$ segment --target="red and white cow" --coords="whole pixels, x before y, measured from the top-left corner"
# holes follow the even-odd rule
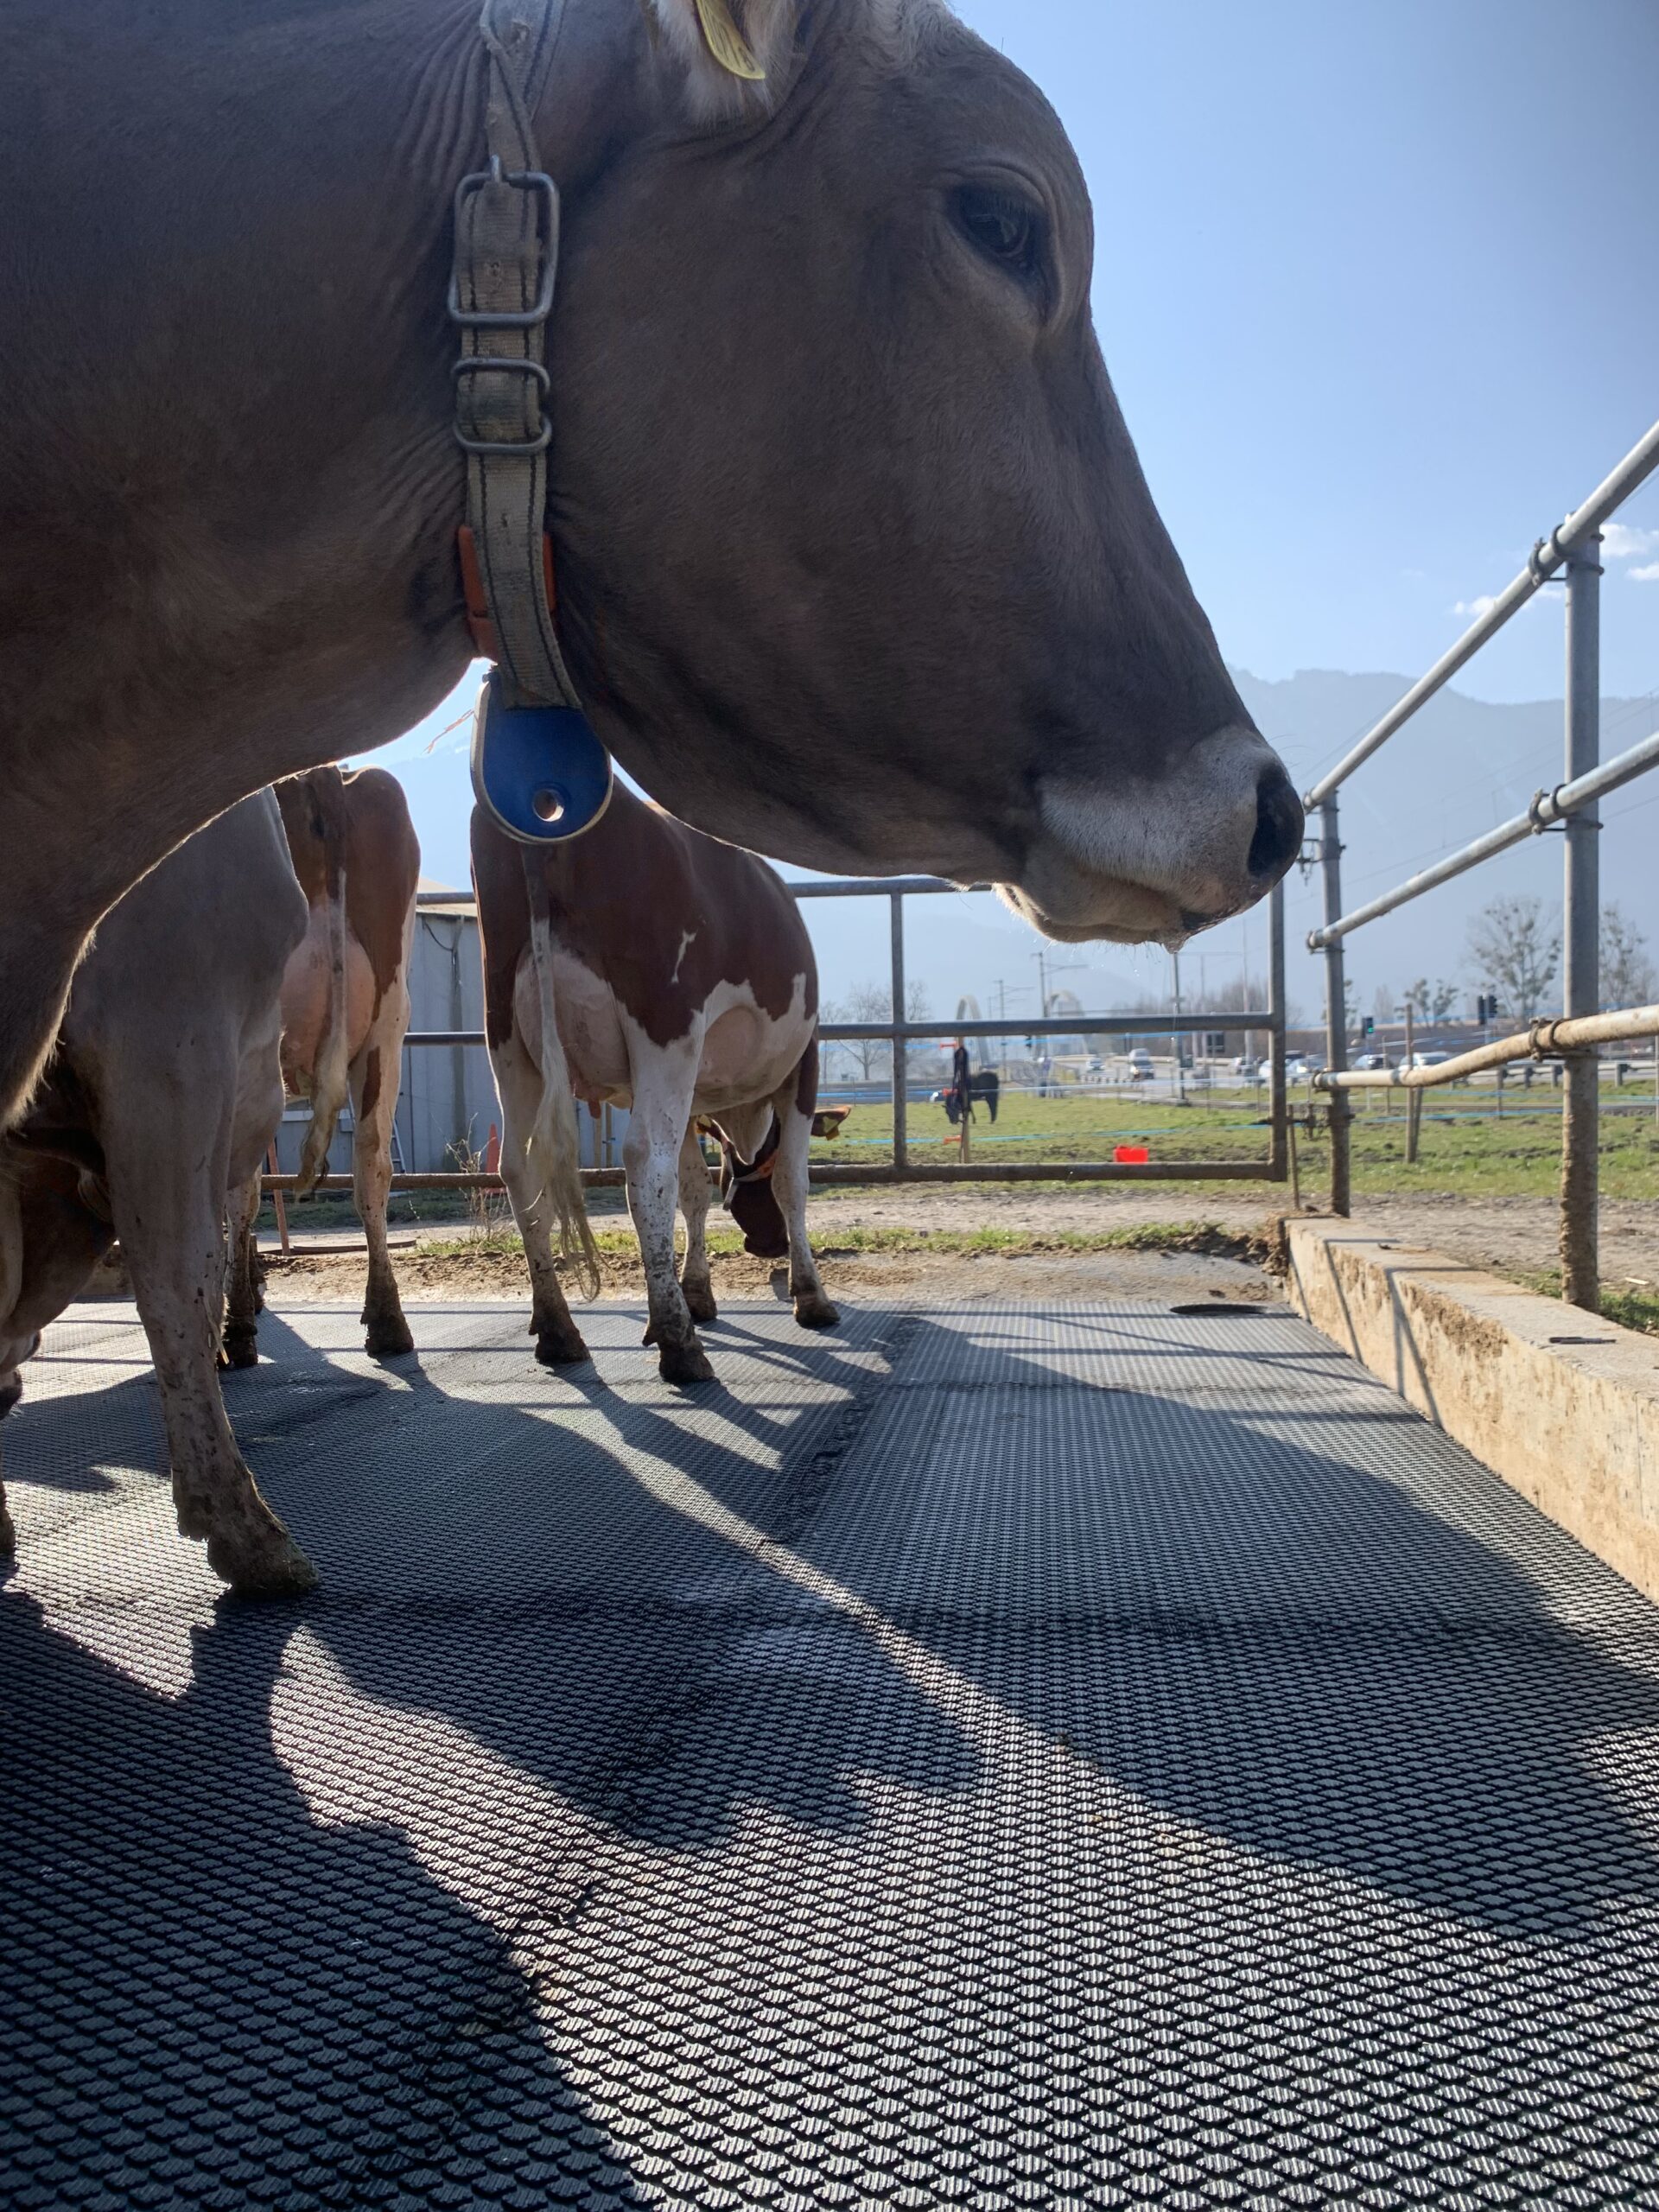
[[[705,1116],[721,1135],[751,1249],[787,1248],[795,1319],[806,1328],[831,1327],[839,1318],[821,1285],[806,1236],[807,1169],[817,1083],[817,984],[813,950],[793,900],[773,870],[752,855],[687,828],[619,785],[601,821],[569,844],[529,849],[506,837],[480,810],[473,814],[472,851],[484,957],[486,1034],[502,1110],[501,1167],[530,1262],[537,1358],[552,1365],[587,1357],[554,1266],[552,1230],[590,1294],[598,1287],[596,1256],[579,1185],[575,1096],[632,1109],[624,1152],[628,1200],[646,1275],[651,1329],[664,1378],[682,1383],[712,1376],[693,1322],[715,1318],[705,1239],[709,1179],[694,1124]],[[687,1224],[687,1257],[677,1281],[674,1249],[676,1203]]]
[[[329,766],[284,781],[276,787],[295,869],[310,909],[307,934],[288,964],[282,991],[283,1078],[289,1094],[309,1097],[314,1113],[302,1153],[300,1190],[308,1189],[324,1172],[338,1117],[349,1090],[353,1109],[353,1167],[354,1197],[370,1253],[364,1320],[369,1354],[394,1357],[414,1350],[390,1260],[386,1228],[393,1127],[400,1084],[402,1046],[410,1018],[409,980],[421,855],[403,789],[393,775],[373,766],[351,774]],[[251,1336],[226,1344],[232,1364],[251,1363],[257,1357]]]

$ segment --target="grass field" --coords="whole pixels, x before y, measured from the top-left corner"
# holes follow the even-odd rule
[[[1548,1196],[1557,1189],[1560,1169],[1560,1095],[1543,1085],[1510,1096],[1499,1119],[1491,1090],[1454,1089],[1426,1096],[1417,1162],[1408,1165],[1403,1094],[1360,1094],[1353,1137],[1353,1180],[1357,1194],[1448,1194],[1469,1197]],[[981,1113],[969,1135],[974,1164],[1107,1160],[1119,1143],[1145,1143],[1154,1160],[1265,1159],[1268,1141],[1264,1109],[1246,1092],[1217,1091],[1206,1103],[1181,1107],[1117,1089],[1047,1098],[1007,1093],[995,1128]],[[1659,1131],[1650,1102],[1632,1088],[1620,1096],[1609,1084],[1603,1103],[1601,1173],[1603,1194],[1611,1198],[1659,1198]],[[891,1161],[891,1109],[861,1103],[849,1120],[842,1138],[814,1145],[814,1162],[863,1165]],[[960,1156],[941,1106],[912,1103],[907,1120],[912,1160],[947,1164]],[[1315,1197],[1330,1168],[1323,1128],[1297,1128],[1297,1143],[1304,1188]],[[1168,1189],[1201,1191],[1204,1185],[1174,1183]],[[1299,1120],[1308,1101],[1304,1090],[1296,1100]]]

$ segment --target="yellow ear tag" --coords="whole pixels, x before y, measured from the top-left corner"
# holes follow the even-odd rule
[[[728,0],[695,0],[705,41],[715,60],[732,75],[749,81],[764,81],[766,73],[734,20]]]

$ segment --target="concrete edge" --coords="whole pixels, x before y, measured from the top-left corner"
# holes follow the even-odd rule
[[[1373,1234],[1352,1221],[1287,1217],[1282,1224],[1289,1301],[1315,1327],[1649,1597],[1659,1599],[1659,1340],[1535,1294],[1434,1251]]]

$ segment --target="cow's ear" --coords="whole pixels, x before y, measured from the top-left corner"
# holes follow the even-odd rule
[[[739,116],[772,104],[781,94],[792,46],[800,0],[646,0],[647,8],[659,32],[665,57],[683,77],[687,103],[700,121]]]

